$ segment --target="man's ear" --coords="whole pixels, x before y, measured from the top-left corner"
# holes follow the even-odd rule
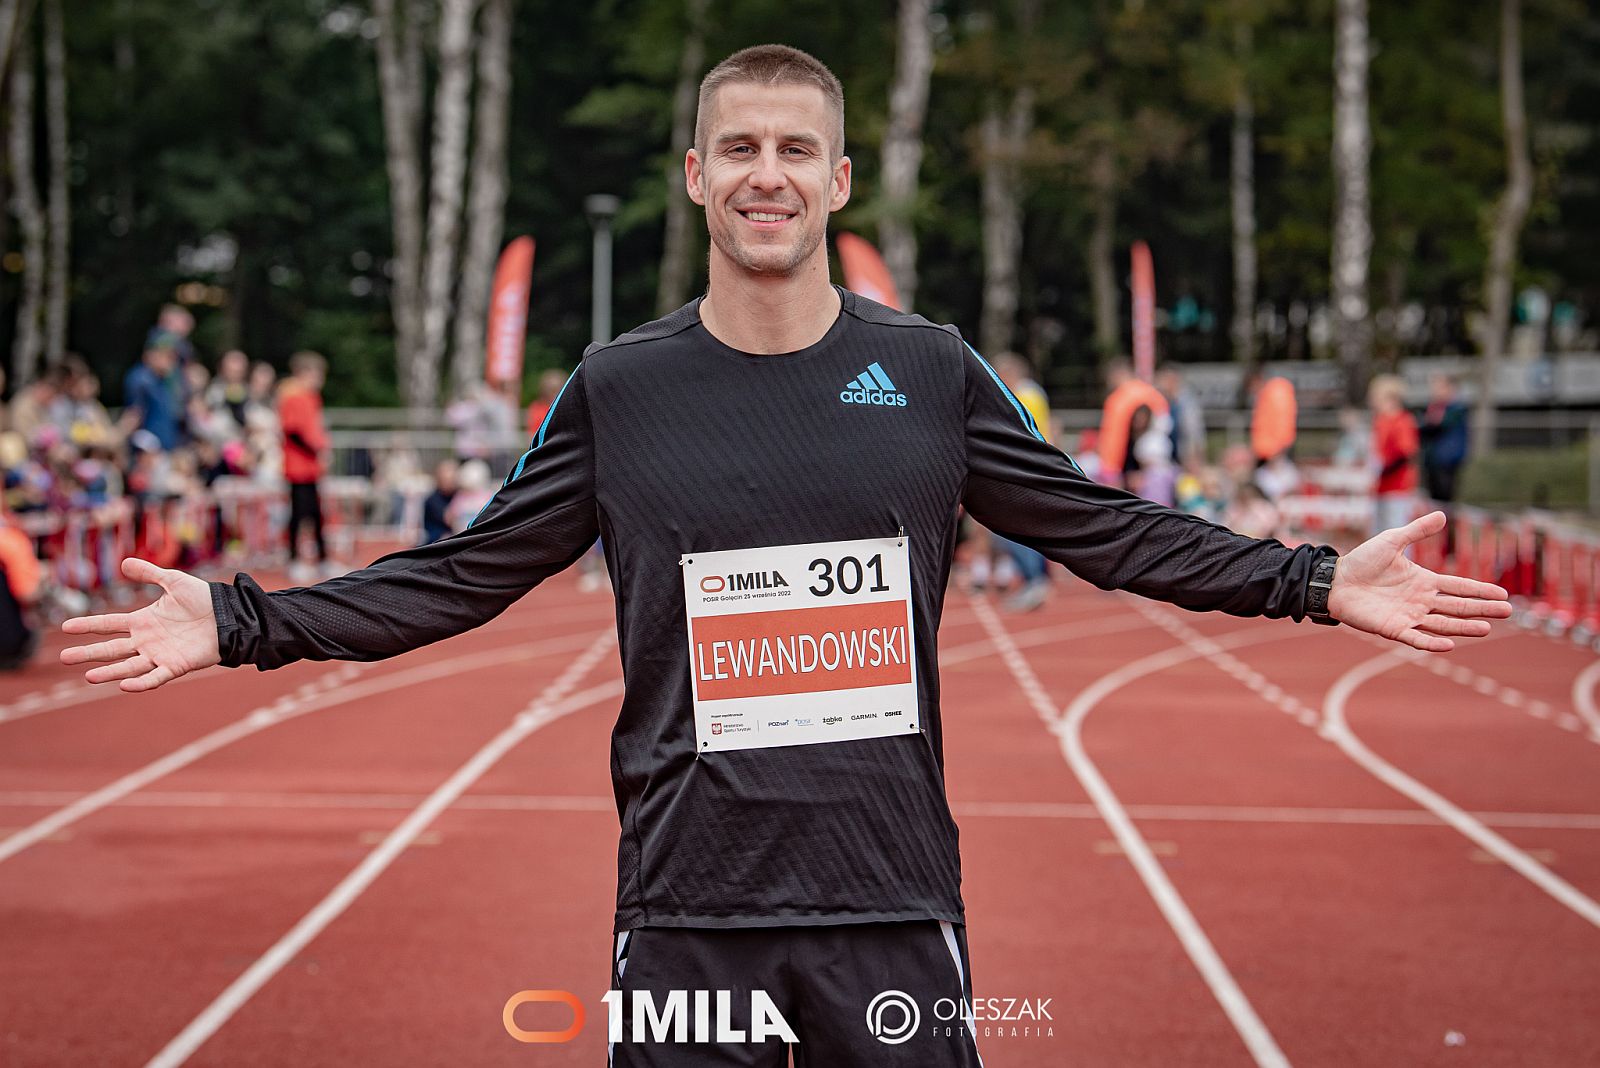
[[[697,205],[704,206],[705,200],[701,185],[703,174],[703,170],[701,161],[696,150],[691,148],[686,154],[685,161],[685,173],[686,191],[691,201]]]
[[[834,166],[831,184],[830,213],[838,211],[850,201],[852,166],[849,156],[842,156]]]

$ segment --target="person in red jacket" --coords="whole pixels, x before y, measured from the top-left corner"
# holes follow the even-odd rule
[[[1382,375],[1374,379],[1369,388],[1369,403],[1373,413],[1373,455],[1378,466],[1375,494],[1373,534],[1404,526],[1413,518],[1418,478],[1415,462],[1420,448],[1419,433],[1415,419],[1403,406],[1403,381],[1395,375]]]
[[[290,361],[291,376],[279,387],[278,410],[283,438],[284,476],[289,485],[290,503],[288,534],[291,580],[315,579],[317,567],[299,561],[299,535],[303,524],[309,522],[313,533],[318,567],[327,570],[327,556],[318,483],[326,468],[329,446],[328,437],[323,423],[321,391],[326,376],[326,359],[315,352],[303,351],[295,354]]]

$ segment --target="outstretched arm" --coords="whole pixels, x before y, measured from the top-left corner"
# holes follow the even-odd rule
[[[1485,637],[1490,631],[1490,620],[1509,618],[1511,611],[1507,592],[1497,585],[1433,572],[1407,558],[1406,551],[1416,543],[1443,532],[1447,521],[1443,512],[1434,511],[1402,527],[1382,532],[1356,548],[1338,562],[1328,603],[1329,613],[1344,624],[1430,652],[1449,652],[1454,646],[1453,637]]]
[[[1307,585],[1319,561],[1336,554],[1325,546],[1304,545],[1291,549],[1274,540],[1253,539],[1087,479],[1068,458],[1039,438],[1020,406],[974,351],[965,353],[966,419],[968,474],[963,503],[984,526],[1033,547],[1103,589],[1122,589],[1196,610],[1215,610],[1243,616],[1305,618]],[[1368,541],[1337,562],[1328,612],[1347,625],[1428,651],[1449,651],[1455,638],[1488,634],[1490,621],[1511,615],[1505,591],[1493,585],[1431,572],[1405,557],[1408,546],[1443,529],[1445,517],[1437,513]]]
[[[159,601],[135,613],[82,617],[63,624],[68,633],[121,634],[128,636],[64,651],[63,663],[110,662],[85,674],[90,682],[124,680],[123,689],[148,689],[210,664],[275,668],[302,659],[378,660],[475,628],[495,616],[539,582],[569,565],[593,543],[599,525],[593,486],[592,440],[579,369],[496,495],[464,531],[449,538],[387,555],[366,568],[308,587],[266,593],[249,575],[239,574],[233,583],[208,582],[139,561],[125,561],[128,577],[162,584],[164,593]]]

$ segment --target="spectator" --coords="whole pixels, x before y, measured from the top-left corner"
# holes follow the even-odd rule
[[[1404,526],[1413,518],[1418,480],[1415,463],[1419,449],[1419,435],[1415,420],[1403,405],[1403,381],[1395,375],[1381,375],[1374,379],[1369,389],[1369,404],[1373,412],[1373,452],[1379,466],[1376,482],[1373,533]]]
[[[1246,481],[1238,487],[1233,500],[1224,514],[1224,525],[1238,533],[1252,538],[1270,538],[1279,537],[1282,523],[1281,515],[1277,508],[1255,484]]]
[[[456,474],[456,490],[446,510],[446,519],[451,530],[457,532],[464,529],[494,495],[495,488],[489,467],[484,460],[472,459],[460,464]]]
[[[530,439],[535,436],[566,381],[565,373],[556,369],[547,369],[539,376],[539,394],[526,410],[527,434]]]
[[[0,670],[16,670],[25,666],[39,642],[39,633],[27,625],[25,608],[36,601],[40,592],[41,570],[31,539],[9,520],[8,516],[0,519],[0,586]]]
[[[1336,466],[1353,469],[1366,468],[1371,462],[1372,433],[1366,419],[1366,414],[1359,408],[1346,406],[1339,411],[1339,420],[1341,431],[1333,456],[1333,461]]]
[[[1145,499],[1170,507],[1175,505],[1176,473],[1172,460],[1172,429],[1169,415],[1159,415],[1150,419],[1148,428],[1134,442],[1133,457],[1138,466],[1129,471],[1129,489]]]
[[[179,367],[186,367],[195,360],[194,348],[190,339],[195,323],[192,313],[182,305],[169,303],[161,306],[156,324],[148,331],[145,348],[168,348],[173,351]]]
[[[1427,490],[1433,500],[1447,504],[1456,501],[1458,474],[1467,456],[1469,436],[1467,407],[1457,398],[1457,386],[1453,377],[1442,372],[1430,376],[1430,400],[1419,431]]]
[[[1198,469],[1206,461],[1206,433],[1203,409],[1197,397],[1187,386],[1179,366],[1171,363],[1164,363],[1156,371],[1156,385],[1168,402],[1172,419],[1173,460],[1183,469]]]
[[[1038,551],[996,534],[994,544],[1010,556],[1021,579],[1020,588],[1005,602],[1008,610],[1018,612],[1032,611],[1042,606],[1047,598],[1050,585],[1046,558]],[[1028,412],[1041,438],[1051,440],[1049,403],[1044,390],[1032,377],[1031,368],[1018,354],[1007,352],[999,355],[993,364],[1002,381]]]
[[[248,398],[245,405],[244,429],[251,456],[250,466],[257,481],[265,486],[281,484],[283,471],[283,451],[281,443],[279,418],[276,408],[277,374],[273,367],[263,360],[252,366],[249,377]]]
[[[1297,406],[1294,386],[1288,379],[1280,376],[1267,377],[1263,371],[1257,370],[1250,374],[1247,385],[1252,401],[1251,440],[1252,451],[1258,462],[1264,464],[1289,451],[1295,443],[1297,428]]]
[[[162,449],[171,450],[182,444],[181,411],[167,381],[176,367],[177,355],[171,347],[146,348],[141,362],[129,371],[124,384],[124,409],[119,426],[124,435],[136,430],[144,430],[154,436]]]
[[[57,366],[47,368],[36,378],[19,389],[11,404],[11,428],[20,434],[29,446],[35,441],[41,429],[52,421],[53,409],[64,385],[66,376],[64,367]]]
[[[423,543],[430,544],[450,535],[453,530],[449,517],[451,503],[457,492],[458,463],[452,459],[440,460],[436,468],[435,488],[424,501],[422,513]]]
[[[120,441],[116,427],[99,398],[100,384],[98,377],[81,359],[69,356],[63,365],[69,370],[65,389],[58,401],[58,422],[70,443],[83,450],[103,447],[109,449]]]
[[[290,376],[279,389],[278,414],[282,430],[284,476],[289,485],[290,507],[288,534],[291,579],[298,582],[314,579],[318,567],[325,572],[329,569],[318,483],[326,468],[330,446],[322,418],[321,389],[326,375],[326,360],[319,354],[303,350],[290,359]],[[300,562],[299,544],[301,527],[308,522],[314,539],[318,566]]]
[[[246,422],[246,409],[251,395],[249,381],[250,365],[247,355],[241,351],[236,349],[225,352],[219,361],[217,373],[206,390],[205,396],[208,407],[215,411],[226,411],[242,435]]]
[[[1135,376],[1129,363],[1124,359],[1116,359],[1108,365],[1106,373],[1109,392],[1104,405],[1098,441],[1100,480],[1114,486],[1125,486],[1125,471],[1137,466],[1132,447],[1138,437],[1148,429],[1148,421],[1154,415],[1168,415],[1168,403],[1156,388]]]

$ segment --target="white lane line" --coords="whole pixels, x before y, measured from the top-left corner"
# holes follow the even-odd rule
[[[1164,805],[1127,804],[1124,809],[1134,820],[1212,823],[1272,823],[1276,824],[1445,827],[1439,819],[1424,810],[1275,806]],[[426,799],[422,794],[177,791],[144,790],[122,800],[122,808],[313,810],[409,810]],[[599,795],[467,794],[451,806],[456,810],[507,812],[530,811],[587,812],[615,815],[615,800]],[[1092,804],[1031,801],[953,801],[952,812],[962,817],[1085,820],[1102,818]],[[1489,812],[1477,811],[1470,813],[1486,825],[1521,829],[1600,830],[1600,813]],[[79,795],[62,791],[0,791],[0,808],[53,807],[72,802]]]
[[[1012,638],[1020,648],[1053,642],[1149,628],[1149,622],[1132,612],[1088,621],[1079,621],[1038,627],[1015,633]],[[993,655],[996,651],[993,641],[987,638],[939,650],[939,665],[941,669]]]
[[[1600,660],[1597,660],[1579,674],[1573,685],[1572,696],[1573,706],[1588,726],[1591,739],[1600,743],[1600,708],[1596,707],[1595,692],[1597,682],[1600,682]]]
[[[1592,924],[1600,928],[1600,905],[1452,802],[1372,752],[1352,731],[1346,720],[1346,707],[1351,695],[1365,682],[1408,661],[1404,653],[1385,653],[1354,666],[1338,678],[1325,696],[1322,734],[1367,771],[1393,789],[1426,808],[1484,850],[1518,872],[1542,890]]]
[[[593,638],[589,635],[573,635],[458,656],[356,682],[349,681],[371,664],[352,664],[327,674],[302,689],[311,689],[304,696],[286,695],[86,795],[0,840],[0,863],[58,831],[122,799],[145,786],[243,738],[300,715],[381,693],[406,688],[458,673],[538,655],[583,647]]]
[[[129,697],[113,685],[88,683],[79,678],[60,681],[47,688],[27,693],[0,704],[0,724],[15,722],[41,714],[101,701]],[[537,618],[507,624],[489,625],[480,633],[486,636],[548,626],[548,618],[542,615]],[[220,672],[205,671],[185,675],[162,688],[164,693],[170,687],[207,679],[217,680],[223,676]],[[615,614],[608,602],[603,613],[580,611],[562,617],[569,623],[580,617],[592,615],[608,617]],[[577,602],[572,607],[580,610],[587,607],[587,602]],[[316,679],[303,685],[316,685]],[[372,664],[362,664],[363,669]]]
[[[148,1068],[174,1068],[182,1064],[278,972],[349,907],[371,885],[420,832],[517,744],[540,728],[568,714],[620,694],[624,686],[620,679],[566,696],[609,650],[613,636],[608,632],[598,638],[507,727],[467,761],[373,849],[353,871],[146,1064]]]
[[[1038,714],[1057,737],[1065,757],[1187,953],[1260,1068],[1287,1068],[1289,1062],[1262,1020],[1255,1011],[1131,819],[1081,745],[1081,723],[1090,711],[1106,696],[1135,679],[1196,657],[1196,652],[1182,647],[1142,658],[1102,676],[1079,694],[1059,716],[1038,678],[989,605],[975,601],[975,610],[1012,674]]]

